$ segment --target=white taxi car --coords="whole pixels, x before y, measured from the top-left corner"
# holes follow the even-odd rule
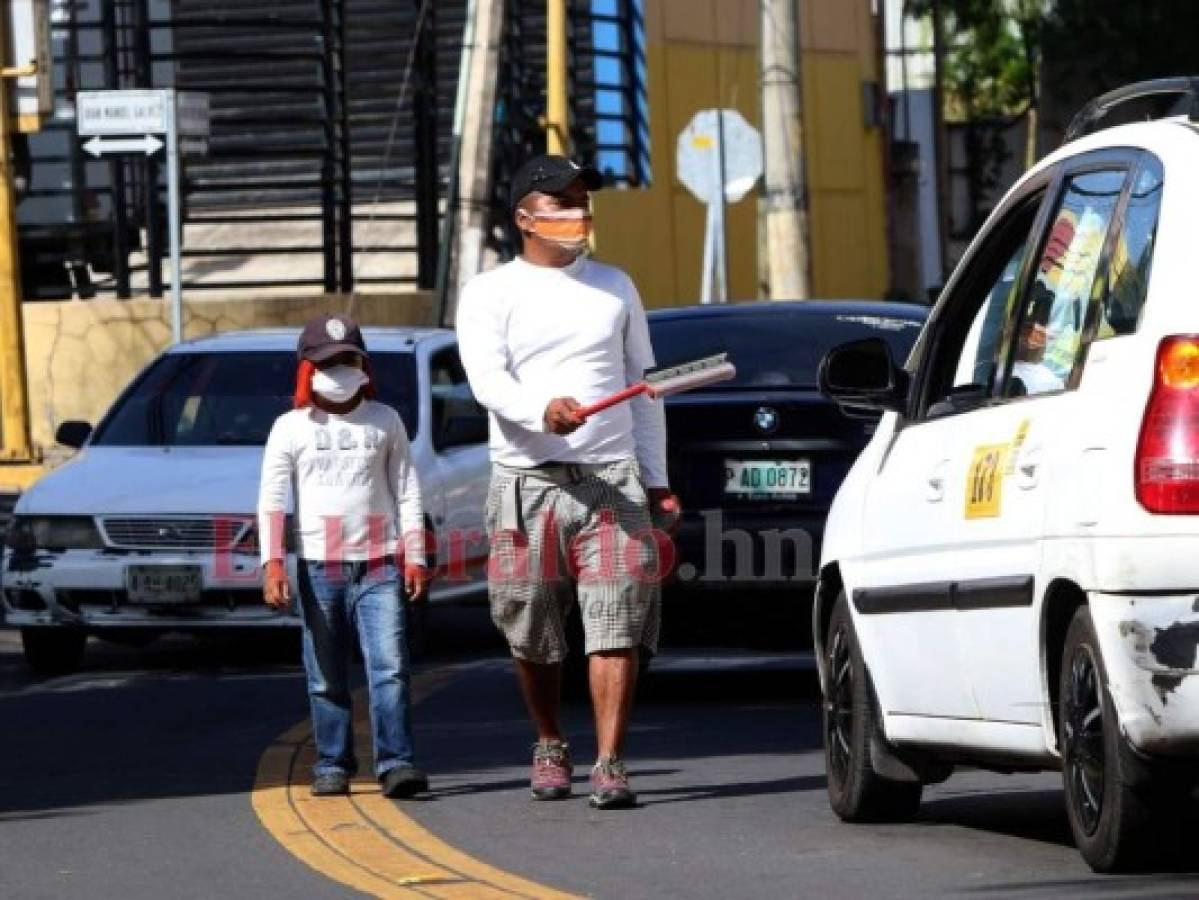
[[[295,382],[297,329],[277,329],[231,333],[176,345],[160,356],[133,381],[94,430],[85,422],[64,422],[58,429],[59,442],[81,449],[70,461],[42,478],[18,499],[0,563],[6,624],[20,628],[26,657],[33,669],[45,673],[67,672],[79,664],[88,634],[136,642],[167,631],[193,632],[216,628],[295,628],[299,617],[274,612],[263,604],[255,520],[262,449],[274,419],[290,407]],[[396,408],[408,429],[442,577],[433,584],[433,601],[478,592],[483,586],[481,561],[487,555],[482,516],[488,477],[487,418],[469,390],[452,330],[365,328],[364,335],[379,388],[379,400]]]
[[[839,492],[827,523],[814,616],[825,711],[825,749],[831,807],[847,821],[914,817],[924,784],[944,779],[956,763],[1007,771],[1061,768],[1073,837],[1092,868],[1107,871],[1145,863],[1156,824],[1190,797],[1199,776],[1199,310],[1195,302],[1193,224],[1199,204],[1199,122],[1181,117],[1114,127],[1073,139],[1026,174],[998,205],[947,284],[905,368],[898,368],[880,340],[861,341],[832,350],[822,366],[822,389],[845,406],[887,411]],[[1075,133],[1124,100],[1192,88],[1182,79],[1130,86],[1092,102]]]

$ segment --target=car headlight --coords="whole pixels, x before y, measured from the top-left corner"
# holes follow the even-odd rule
[[[17,553],[30,553],[42,549],[56,550],[75,549],[100,549],[104,546],[94,522],[90,517],[72,516],[14,516],[4,542]]]

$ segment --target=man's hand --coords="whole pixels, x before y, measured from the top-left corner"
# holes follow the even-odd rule
[[[667,487],[652,487],[647,489],[651,515],[654,527],[671,534],[676,530],[681,519],[681,505],[676,495]]]
[[[409,598],[414,602],[423,602],[427,597],[430,583],[432,579],[432,572],[424,566],[413,564],[404,564],[404,585]]]
[[[289,581],[283,561],[278,559],[271,559],[266,565],[264,577],[264,598],[267,605],[278,611],[286,611],[290,606],[291,601]]]
[[[582,407],[573,397],[562,397],[551,400],[547,406],[544,415],[544,421],[549,431],[558,435],[567,435],[578,429],[582,424],[576,416],[576,411]]]

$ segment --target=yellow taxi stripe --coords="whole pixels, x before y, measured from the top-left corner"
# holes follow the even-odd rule
[[[309,775],[314,757],[310,723],[303,720],[277,737],[261,756],[250,801],[262,825],[291,854],[325,876],[360,891],[384,898],[434,897],[439,898],[571,898],[565,894],[480,862],[442,841],[382,796],[371,776],[356,778],[349,797],[312,798],[309,789]],[[364,691],[355,696],[355,732],[361,772],[370,772],[370,731]],[[418,674],[411,685],[414,706],[454,679],[460,670],[448,668]]]

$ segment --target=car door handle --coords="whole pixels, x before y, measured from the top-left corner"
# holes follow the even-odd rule
[[[1043,459],[1041,447],[1034,447],[1026,450],[1018,457],[1016,465],[1017,484],[1019,488],[1026,490],[1036,487],[1039,482],[1039,476]]]
[[[927,475],[927,487],[925,498],[928,502],[940,502],[944,497],[946,478],[946,473],[950,460],[943,460]]]

